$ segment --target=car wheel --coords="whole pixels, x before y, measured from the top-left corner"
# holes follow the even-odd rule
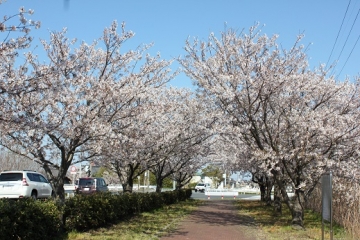
[[[31,194],[31,198],[35,200],[37,199],[37,195],[35,191],[34,190]]]
[[[52,199],[55,199],[56,196],[54,191],[52,191],[51,196]]]
[[[195,192],[197,192],[197,189],[195,189]]]

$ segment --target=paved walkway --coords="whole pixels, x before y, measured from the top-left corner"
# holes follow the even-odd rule
[[[199,206],[199,208],[182,221],[177,229],[169,235],[160,239],[163,240],[240,240],[246,240],[267,239],[259,236],[259,230],[254,223],[253,219],[247,216],[239,215],[233,200],[209,200],[203,205]]]

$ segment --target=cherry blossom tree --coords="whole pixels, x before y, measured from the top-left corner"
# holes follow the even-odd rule
[[[206,151],[206,143],[212,134],[211,129],[211,122],[209,117],[203,118],[208,114],[202,103],[195,98],[192,93],[184,89],[179,89],[167,88],[152,101],[154,108],[154,120],[148,127],[149,130],[143,138],[146,148],[145,154],[150,157],[143,165],[155,175],[157,183],[157,192],[161,191],[163,180],[170,176],[175,176],[179,180],[181,171],[183,176],[186,169],[194,171],[191,173],[187,172],[188,175],[195,172],[198,165],[198,156],[203,155]]]
[[[273,180],[271,174],[269,174],[257,165],[251,154],[251,151],[246,147],[247,145],[240,139],[236,133],[236,129],[232,125],[223,123],[224,124],[221,130],[218,134],[217,140],[215,145],[218,147],[212,151],[216,155],[215,159],[221,159],[222,164],[230,167],[236,171],[251,172],[251,181],[259,185],[260,193],[260,199],[265,202],[269,205],[271,205],[271,195],[273,187]],[[231,169],[227,169],[228,172]]]
[[[118,151],[113,151],[115,157],[112,164],[118,166],[118,168],[126,178],[126,183],[131,191],[133,180],[144,171],[149,170],[153,172],[157,180],[157,191],[161,191],[162,184],[163,180],[181,171],[184,176],[185,169],[190,169],[189,165],[193,166],[192,173],[196,170],[197,164],[192,162],[200,152],[199,146],[207,139],[201,118],[201,109],[199,109],[200,104],[195,104],[196,100],[192,97],[192,93],[183,89],[163,88],[155,94],[148,101],[141,109],[137,119],[129,123],[133,126],[126,131],[121,132],[124,136],[119,135],[119,139],[131,144],[124,148],[124,144],[118,144],[121,155]],[[193,120],[198,117],[197,121]]]
[[[155,100],[165,89],[165,86],[156,86],[148,89],[146,94],[139,98],[132,105],[126,106],[131,112],[131,118],[120,118],[112,122],[112,133],[102,144],[102,156],[99,162],[104,165],[113,170],[118,176],[125,192],[132,192],[133,185],[133,181],[145,171],[147,170],[149,165],[148,163],[152,158],[149,149],[156,144],[149,136],[151,136],[151,132],[157,130],[152,128],[154,124],[160,116],[161,111],[159,110]]]
[[[281,192],[283,199],[291,211],[293,225],[303,226],[304,204],[306,197],[317,183],[321,175],[329,169],[338,172],[344,172],[344,166],[359,167],[355,160],[357,155],[353,150],[354,145],[349,144],[350,139],[358,138],[358,88],[348,82],[339,83],[328,77],[326,72],[321,66],[314,70],[309,70],[304,48],[300,43],[302,36],[298,37],[293,47],[288,50],[282,49],[276,44],[277,36],[269,37],[261,34],[256,25],[247,34],[239,34],[232,30],[222,33],[219,39],[212,33],[206,43],[195,39],[193,43],[187,40],[185,49],[188,55],[184,58],[179,60],[187,75],[196,81],[199,90],[214,100],[219,110],[224,113],[224,121],[233,127],[232,133],[236,134],[244,144],[242,152],[250,151],[252,157],[250,162],[267,173],[272,175]],[[292,201],[286,193],[286,183],[289,178],[295,190],[296,199]]]
[[[146,151],[149,143],[145,139],[149,119],[144,116],[150,108],[140,108],[144,111],[137,111],[137,114],[128,119],[129,120],[125,127],[114,124],[112,129],[113,133],[110,138],[105,140],[102,144],[102,155],[100,160],[99,158],[99,163],[106,166],[114,171],[117,175],[123,187],[123,192],[132,192],[133,188],[133,181],[146,170],[144,167],[149,159],[149,157]],[[126,122],[122,118],[123,123]],[[144,117],[143,119],[140,115]]]
[[[33,81],[33,79],[24,76],[24,63],[19,60],[19,52],[29,48],[32,40],[32,38],[29,34],[32,29],[38,29],[40,26],[40,22],[26,19],[27,17],[33,15],[34,11],[30,9],[28,10],[21,6],[16,14],[2,16],[2,20],[0,22],[0,106],[0,133],[5,133],[11,117],[11,112],[7,112],[7,101],[11,95],[20,94],[28,89],[24,88],[25,83]],[[34,162],[6,150],[0,147],[2,155],[1,162],[2,170],[8,169],[28,169],[39,170],[39,165]],[[3,1],[0,1],[0,10],[2,6]],[[18,146],[12,146],[15,148]]]
[[[168,67],[171,62],[160,60],[160,56],[152,57],[147,54],[143,60],[144,53],[150,46],[145,45],[135,50],[122,52],[122,45],[134,36],[133,32],[125,30],[124,23],[121,29],[121,34],[117,33],[117,25],[115,21],[110,27],[105,29],[103,37],[91,44],[81,43],[79,47],[74,47],[77,39],[69,40],[66,36],[66,30],[56,33],[51,33],[50,42],[42,41],[45,50],[49,59],[49,63],[40,63],[36,57],[31,52],[26,54],[28,66],[26,70],[29,77],[37,80],[33,83],[23,86],[28,92],[8,97],[7,102],[7,111],[11,113],[11,123],[1,144],[12,150],[17,151],[11,147],[18,144],[23,148],[18,153],[35,160],[43,167],[54,185],[57,194],[62,200],[64,197],[63,180],[70,165],[89,160],[101,154],[101,140],[108,137],[112,132],[112,124],[119,119],[131,117],[132,111],[128,106],[133,104],[138,98],[146,93],[148,86],[158,87],[166,83],[172,76]],[[53,169],[59,170],[57,175],[53,175]],[[99,46],[101,42],[104,46]]]
[[[102,151],[104,154],[101,162],[114,169],[122,183],[124,191],[132,192],[133,181],[145,171],[152,168],[159,163],[157,158],[166,143],[159,142],[164,134],[172,133],[177,126],[164,125],[164,121],[169,121],[167,115],[172,115],[175,107],[181,112],[182,105],[178,102],[170,99],[180,99],[181,93],[186,97],[190,96],[190,91],[185,94],[180,90],[169,90],[165,88],[154,88],[152,96],[148,95],[144,100],[138,99],[131,118],[126,121],[122,119],[118,122],[113,122],[113,133],[110,139],[106,139]],[[177,154],[178,149],[173,149],[173,154]],[[175,117],[171,117],[172,121],[177,121]],[[170,173],[161,179],[164,179],[169,176]],[[169,164],[165,161],[163,161],[164,165]],[[172,107],[171,104],[177,104]],[[182,102],[186,100],[181,99]]]
[[[6,106],[7,96],[25,91],[24,87],[24,82],[33,80],[24,76],[24,66],[19,60],[19,51],[23,50],[29,47],[32,40],[32,38],[29,34],[32,28],[36,29],[40,27],[40,22],[29,20],[26,18],[34,13],[32,9],[26,10],[21,6],[17,14],[3,16],[0,22],[0,103],[2,107],[0,110],[0,121],[1,127],[6,127],[8,118],[8,113],[6,110]],[[3,2],[0,1],[0,9]],[[17,63],[17,66],[14,64]]]

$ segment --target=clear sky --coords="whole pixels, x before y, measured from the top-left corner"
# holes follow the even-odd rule
[[[307,52],[310,59],[310,67],[314,68],[321,63],[339,61],[333,73],[342,81],[346,76],[352,77],[360,73],[360,40],[355,44],[360,35],[360,16],[356,18],[360,8],[360,0],[304,0],[300,1],[288,0],[182,0],[175,1],[171,0],[63,0],[6,0],[6,2],[0,5],[0,17],[16,13],[20,6],[35,10],[32,19],[41,21],[42,27],[38,30],[32,30],[31,35],[36,39],[49,39],[49,31],[59,31],[64,27],[68,28],[68,37],[91,42],[101,36],[104,28],[110,26],[113,20],[126,23],[126,29],[136,33],[135,38],[128,43],[128,47],[133,48],[144,43],[154,43],[151,54],[159,52],[164,60],[186,54],[183,49],[185,41],[188,37],[197,37],[205,41],[212,31],[219,36],[220,32],[230,28],[240,30],[247,29],[255,23],[265,24],[261,31],[268,35],[279,34],[278,42],[288,49],[294,42],[298,33],[305,33],[305,38],[301,41],[305,45],[312,44]],[[181,87],[190,87],[192,82],[183,75],[179,75],[171,84]],[[335,44],[341,24],[341,31]]]

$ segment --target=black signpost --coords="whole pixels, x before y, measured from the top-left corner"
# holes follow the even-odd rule
[[[325,221],[331,222],[330,223],[330,239],[332,240],[333,238],[333,229],[332,208],[332,174],[330,170],[330,173],[324,174],[321,179],[322,195],[322,240],[324,240],[324,227]]]

